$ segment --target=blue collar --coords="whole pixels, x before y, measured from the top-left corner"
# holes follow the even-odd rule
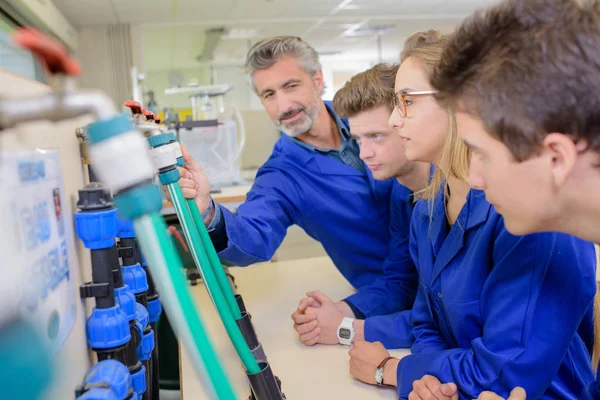
[[[465,205],[462,208],[456,221],[466,230],[470,229],[484,223],[487,219],[492,205],[486,201],[484,191],[474,189],[470,189],[466,199]],[[433,210],[433,216],[432,220],[441,223],[446,223],[446,210],[443,187],[445,185],[445,181],[434,199]],[[424,216],[430,218],[429,204],[424,205],[424,207],[419,207],[419,212]]]
[[[316,158],[320,166],[318,167],[321,171],[326,170],[339,171],[340,169],[337,161],[327,159],[329,158],[315,157],[318,153],[317,151],[310,151],[305,143],[295,140],[284,133],[281,133],[278,143],[282,152],[286,155],[286,158],[294,160],[298,165],[307,165]],[[326,107],[331,116],[334,118],[342,136],[347,135],[350,139],[349,127],[346,119],[339,118],[333,110],[329,101],[324,101]],[[364,175],[364,173],[351,167],[347,168],[342,168],[342,170],[347,171],[343,174],[360,175]],[[300,147],[307,151],[298,150]]]
[[[434,203],[433,216],[430,227],[430,239],[433,251],[437,259],[434,266],[431,277],[432,281],[436,279],[444,268],[448,265],[453,258],[462,248],[465,241],[466,233],[470,230],[485,223],[487,221],[491,206],[486,200],[483,191],[479,190],[471,189],[467,195],[466,201],[450,231],[446,233],[447,229],[446,226],[447,222],[445,202],[443,190],[437,195]],[[429,218],[428,204],[425,204],[425,218]]]

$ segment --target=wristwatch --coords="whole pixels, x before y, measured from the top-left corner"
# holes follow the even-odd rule
[[[375,376],[376,383],[380,386],[393,387],[393,385],[388,385],[383,382],[384,375],[383,372],[385,364],[390,360],[394,358],[395,357],[388,356],[390,357],[387,357],[380,363],[376,369]]]
[[[337,335],[339,343],[343,345],[351,345],[355,335],[355,331],[353,326],[354,318],[350,318],[344,317],[337,330]]]

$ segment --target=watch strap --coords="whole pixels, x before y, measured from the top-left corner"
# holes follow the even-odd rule
[[[379,386],[390,387],[396,387],[392,385],[385,384],[383,378],[383,369],[386,363],[390,360],[394,358],[395,357],[389,356],[385,358],[384,358],[380,364],[378,365],[377,369],[380,369],[382,373],[382,379],[380,384],[378,384]]]

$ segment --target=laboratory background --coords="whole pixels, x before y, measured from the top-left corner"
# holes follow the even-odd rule
[[[447,35],[473,11],[496,3],[487,0],[0,0],[0,309],[0,387],[1,399],[300,399],[398,399],[397,391],[364,383],[352,377],[348,369],[348,346],[304,346],[290,317],[308,291],[319,290],[335,301],[352,295],[364,282],[335,264],[344,257],[327,236],[304,220],[323,210],[322,203],[336,200],[333,194],[304,209],[283,208],[291,220],[270,230],[262,230],[260,221],[246,230],[239,220],[256,211],[268,221],[271,211],[260,205],[238,216],[235,211],[248,200],[259,201],[264,187],[271,185],[269,171],[258,172],[263,164],[277,161],[281,180],[294,174],[286,159],[270,160],[275,149],[288,158],[280,127],[274,122],[244,69],[248,52],[263,39],[276,36],[299,38],[317,52],[322,69],[322,99],[328,104],[352,77],[381,63],[398,64],[404,42],[413,32],[435,30]],[[189,156],[206,174],[195,189],[210,191],[210,206],[185,194]],[[229,245],[215,243],[212,228],[205,220],[214,214],[237,232],[228,231]],[[339,178],[329,158],[317,167],[332,182]],[[389,350],[397,359],[410,354],[409,348]],[[337,201],[365,201],[360,193]],[[339,341],[344,345],[344,329],[336,326]],[[294,197],[286,189],[277,192],[281,198]],[[339,241],[353,232],[337,232]],[[387,223],[372,229],[387,232]],[[235,240],[257,246],[231,245]],[[375,224],[379,214],[372,214],[369,224]],[[257,192],[250,192],[256,179]]]

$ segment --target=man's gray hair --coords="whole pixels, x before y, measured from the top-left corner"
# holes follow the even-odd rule
[[[309,44],[298,37],[292,36],[274,36],[262,40],[254,45],[249,51],[246,59],[245,68],[251,86],[256,93],[256,87],[253,81],[253,75],[256,70],[268,68],[277,62],[280,57],[287,55],[296,57],[304,70],[312,76],[322,69],[318,54]]]

